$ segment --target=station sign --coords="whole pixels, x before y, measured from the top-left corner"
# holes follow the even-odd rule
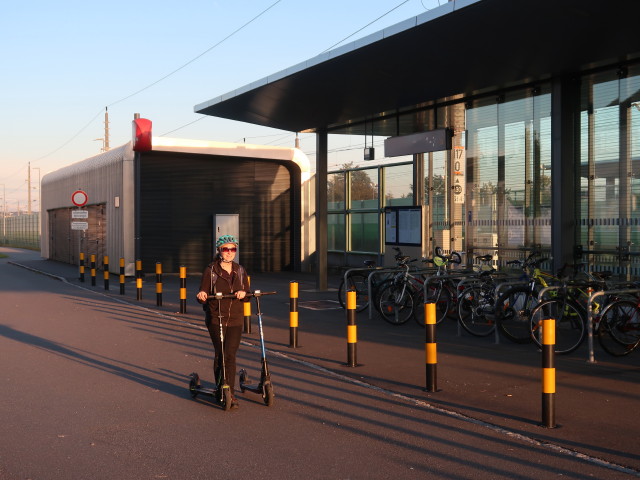
[[[453,190],[454,195],[453,200],[455,204],[461,204],[465,203],[465,182],[466,160],[466,152],[464,146],[455,146],[453,149],[453,174],[452,178]]]
[[[387,138],[384,142],[385,153],[385,157],[391,157],[450,150],[451,148],[452,131],[447,128],[438,129],[407,135]]]

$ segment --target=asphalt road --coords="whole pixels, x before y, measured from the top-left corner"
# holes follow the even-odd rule
[[[336,347],[331,326],[323,335],[321,322],[315,323],[314,333],[302,338],[302,349],[288,352],[285,343],[270,341],[269,360],[276,391],[274,406],[266,407],[259,396],[239,393],[240,408],[226,413],[206,398],[191,399],[187,389],[189,373],[198,371],[205,385],[211,382],[212,347],[198,315],[182,316],[100,291],[77,283],[61,281],[12,264],[33,258],[26,252],[2,248],[11,258],[0,260],[0,479],[205,479],[218,478],[341,479],[434,478],[451,479],[630,478],[638,475],[637,430],[618,432],[635,445],[624,458],[590,455],[552,440],[552,429],[536,435],[521,428],[504,427],[460,403],[460,408],[437,401],[403,379],[366,370],[346,369],[330,359],[334,350],[345,351],[344,344]],[[258,375],[259,359],[255,333],[240,347],[238,367]],[[384,347],[372,340],[392,369],[404,353],[390,342]],[[282,298],[265,301],[266,309],[282,318],[285,305]],[[273,315],[265,315],[267,339],[279,336]],[[371,346],[365,342],[361,357],[372,358]],[[637,400],[637,384],[628,391],[632,404]],[[462,389],[457,382],[444,382],[446,390]],[[603,433],[602,452],[606,450],[607,434]],[[625,415],[639,416],[636,410]]]

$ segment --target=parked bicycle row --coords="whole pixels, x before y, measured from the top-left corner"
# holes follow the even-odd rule
[[[499,334],[515,343],[532,343],[541,347],[541,327],[543,319],[554,319],[556,326],[556,353],[563,354],[572,352],[584,342],[590,326],[604,351],[615,356],[625,356],[640,345],[640,284],[636,282],[620,282],[614,280],[611,272],[590,272],[579,266],[566,265],[555,275],[541,268],[548,259],[535,251],[525,259],[506,262],[511,271],[497,271],[492,265],[492,255],[477,256],[475,264],[468,268],[462,265],[461,256],[457,251],[447,255],[437,246],[432,258],[413,259],[404,255],[398,247],[394,247],[396,266],[392,268],[376,267],[373,261],[365,261],[365,268],[347,270],[338,290],[339,300],[344,309],[346,291],[355,290],[358,313],[372,306],[383,319],[393,325],[403,325],[412,319],[419,325],[424,326],[424,302],[436,302],[437,325],[447,318],[457,321],[464,330],[475,336],[489,336],[498,329]],[[592,317],[592,325],[588,326],[587,317]],[[603,292],[591,300],[594,292]]]

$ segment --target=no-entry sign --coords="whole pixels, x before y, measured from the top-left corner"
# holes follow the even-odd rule
[[[77,206],[83,206],[87,203],[88,199],[88,195],[84,191],[80,190],[74,191],[71,197],[72,203]]]

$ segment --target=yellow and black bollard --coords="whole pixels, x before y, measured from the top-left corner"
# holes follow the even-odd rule
[[[251,302],[246,301],[243,305],[244,309],[244,324],[243,333],[247,334],[251,334]]]
[[[125,294],[125,259],[120,257],[119,262],[119,278],[120,294],[123,295]]]
[[[244,324],[243,333],[247,334],[251,334],[251,302],[245,302],[244,305]],[[250,286],[250,278],[248,275],[247,280],[247,281]]]
[[[436,331],[436,304],[432,302],[424,304],[425,326],[425,345],[426,367],[426,386],[425,391],[430,392],[437,392],[437,354]]]
[[[106,254],[103,258],[103,270],[104,288],[105,290],[109,290],[109,258]]]
[[[142,264],[141,260],[136,260],[135,264],[136,272],[136,287],[137,293],[136,297],[138,301],[142,299]]]
[[[347,316],[347,366],[352,367],[357,367],[357,336],[356,313],[356,290],[351,290],[347,292],[347,310],[346,308]]]
[[[546,319],[542,321],[542,419],[542,426],[549,428],[556,428],[555,413],[556,374],[555,369],[555,359],[556,327],[554,319]]]
[[[180,313],[187,313],[187,308],[186,301],[187,297],[186,280],[186,266],[180,266],[179,270],[180,274]]]
[[[84,253],[80,253],[79,256],[79,263],[80,261],[79,268],[79,279],[81,282],[85,282],[85,257]]]
[[[289,347],[294,348],[298,348],[298,282],[294,281],[290,281],[290,343]]]
[[[162,276],[162,266],[161,262],[156,262],[156,302],[157,306],[162,306],[162,295],[163,291]]]
[[[96,285],[96,256],[92,253],[90,257],[90,263],[91,285],[94,286]]]

